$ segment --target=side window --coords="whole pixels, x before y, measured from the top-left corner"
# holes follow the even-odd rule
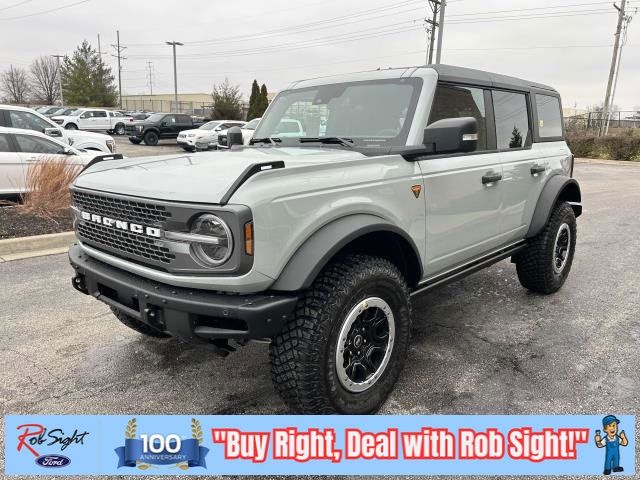
[[[166,122],[166,124],[175,124],[176,122],[175,116],[173,115],[167,115],[163,118],[163,122]]]
[[[563,136],[562,127],[562,115],[560,109],[560,103],[558,98],[552,96],[536,94],[535,96],[538,121],[539,138],[548,138],[561,137]]]
[[[39,117],[29,112],[19,111],[10,111],[9,114],[11,122],[11,126],[14,128],[18,128],[39,131],[44,131],[44,129],[53,127],[52,125]]]
[[[190,124],[191,122],[191,120],[189,116],[185,115],[177,115],[177,121],[182,124]]]
[[[435,92],[433,103],[428,123],[430,124],[436,121],[448,118],[471,117],[477,119],[478,131],[478,138],[477,151],[487,150],[487,134],[486,115],[483,89],[470,87],[451,85],[438,85]]]
[[[107,117],[107,112],[105,111],[94,111],[93,113],[93,117],[98,118],[103,118]]]
[[[93,116],[93,112],[91,111],[86,111],[79,117],[82,119],[87,119],[92,117]]]
[[[518,93],[502,91],[493,91],[493,98],[496,128],[497,146],[498,149],[505,149],[520,148],[526,146],[530,141],[531,130],[529,124],[529,120],[526,95],[522,93]]]
[[[8,134],[0,134],[0,152],[4,153],[5,152],[10,152],[12,151],[11,146],[9,140]]]
[[[61,153],[62,147],[51,141],[42,138],[29,135],[16,135],[15,137],[21,152],[29,153],[50,154],[57,154]]]

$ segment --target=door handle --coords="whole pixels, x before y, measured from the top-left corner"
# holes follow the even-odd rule
[[[535,165],[531,167],[530,171],[531,175],[535,175],[534,176],[545,171],[546,170],[546,166],[542,165]]]
[[[38,157],[30,157],[25,160],[28,162],[34,162],[38,161]]]
[[[501,180],[502,178],[502,174],[493,172],[492,172],[482,176],[482,183],[485,185],[490,185]]]

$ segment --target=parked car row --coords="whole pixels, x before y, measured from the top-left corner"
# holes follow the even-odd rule
[[[0,126],[0,197],[25,193],[27,189],[27,175],[30,166],[44,160],[53,160],[66,161],[73,165],[84,166],[97,156],[98,152],[78,149],[71,146],[61,139],[53,138],[43,133],[29,129],[8,128]]]
[[[116,153],[116,144],[114,140],[111,136],[105,134],[90,132],[66,130],[56,123],[42,114],[34,110],[29,108],[11,105],[0,105],[0,127],[16,128],[36,131],[59,139],[65,143],[79,150],[88,150],[99,151],[105,153]]]

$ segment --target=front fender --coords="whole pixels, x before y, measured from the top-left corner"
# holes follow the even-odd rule
[[[356,214],[346,216],[333,221],[313,233],[291,257],[275,283],[270,287],[274,290],[294,291],[310,287],[313,281],[322,269],[341,249],[354,240],[368,233],[380,231],[392,232],[400,235],[406,239],[413,248],[417,258],[420,258],[417,247],[407,233],[380,217],[368,214]]]

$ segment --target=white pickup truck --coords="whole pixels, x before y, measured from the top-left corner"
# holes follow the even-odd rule
[[[53,116],[52,120],[66,129],[73,130],[105,131],[119,135],[125,135],[126,124],[133,122],[133,117],[126,116],[119,112],[105,109],[87,108],[82,108],[73,112],[69,115],[59,116]]]

